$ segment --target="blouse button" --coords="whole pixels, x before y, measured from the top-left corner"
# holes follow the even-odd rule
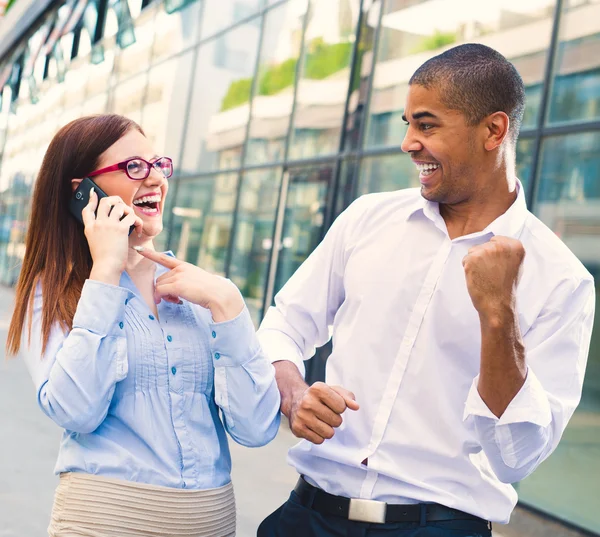
[[[149,315],[149,319],[153,321],[154,319],[155,321],[155,317],[153,315]]]
[[[168,335],[167,337],[167,341],[170,342],[172,342],[173,339],[171,335]]]
[[[220,353],[216,352],[214,356],[216,360],[220,359],[221,356]]]
[[[212,331],[212,337],[215,338],[216,338],[216,332],[214,331]]]
[[[119,328],[122,329],[124,328],[124,324],[123,322],[119,322]]]

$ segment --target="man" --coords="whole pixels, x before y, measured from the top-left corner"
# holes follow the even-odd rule
[[[282,399],[281,410],[289,419],[293,433],[304,440],[290,450],[289,459],[302,477],[288,501],[260,525],[258,536],[490,536],[492,522],[506,523],[518,498],[510,484],[524,479],[554,450],[580,399],[593,319],[594,293],[592,277],[559,239],[526,208],[523,189],[515,174],[516,143],[525,103],[523,82],[513,65],[497,52],[483,45],[469,44],[453,48],[423,64],[410,80],[405,112],[408,129],[401,148],[413,157],[422,188],[367,195],[355,201],[334,223],[326,237],[276,297],[276,306],[268,310],[259,332],[263,347],[274,364]],[[304,384],[302,361],[328,340],[333,326],[333,350],[327,365],[326,383]]]

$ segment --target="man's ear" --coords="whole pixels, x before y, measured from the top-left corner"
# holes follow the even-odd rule
[[[486,118],[487,136],[485,147],[487,151],[492,151],[501,145],[509,133],[510,121],[508,115],[503,112],[496,112]]]
[[[73,179],[71,180],[72,190],[74,193],[76,189],[77,189],[82,180],[83,179]]]

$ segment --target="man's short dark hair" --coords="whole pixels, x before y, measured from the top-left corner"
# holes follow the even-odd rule
[[[501,111],[507,114],[510,120],[509,137],[512,142],[516,142],[522,121],[525,104],[525,92],[523,80],[512,63],[494,49],[480,44],[465,44],[450,49],[426,62],[414,73],[409,82],[429,89],[436,88],[441,90],[442,101],[448,108],[462,112],[470,125],[475,125],[492,113]]]

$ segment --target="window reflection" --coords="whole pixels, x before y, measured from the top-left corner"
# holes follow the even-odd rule
[[[173,13],[166,12],[166,6],[160,4],[157,10],[157,15],[155,27],[155,38],[153,48],[153,62],[170,56],[192,45],[197,42],[199,35],[200,20],[202,8],[202,2],[196,1]]]
[[[359,181],[358,195],[361,195],[373,192],[383,192],[419,186],[418,172],[409,155],[403,154],[392,155],[373,157],[363,159]]]
[[[245,24],[200,46],[197,63],[194,84],[195,90],[192,101],[185,153],[182,165],[186,173],[193,173],[198,170],[224,169],[239,166],[246,133],[249,110],[247,90],[254,72],[259,38],[259,29],[254,25]]]
[[[375,31],[379,21],[379,14],[381,7],[381,0],[376,0],[370,3],[363,3],[364,10],[360,32],[360,39],[357,49],[354,78],[351,82],[350,97],[348,105],[348,116],[346,126],[346,150],[358,149],[360,145],[360,136],[364,115],[373,60],[375,36]]]
[[[123,115],[140,124],[141,124],[141,117],[142,107],[146,90],[148,77],[147,73],[143,73],[123,83],[116,87],[113,94],[112,111],[117,114]]]
[[[157,9],[153,6],[149,6],[140,13],[135,22],[135,42],[124,48],[119,49],[115,62],[115,71],[117,74],[118,80],[122,80],[132,75],[148,68],[150,62],[155,35],[155,22]]]
[[[554,13],[555,0],[492,0],[485,2],[478,0],[428,0],[408,3],[400,0],[385,3],[385,11],[383,15],[371,101],[367,145],[372,146],[397,144],[404,134],[404,126],[401,120],[409,79],[416,69],[425,61],[451,47],[468,42],[478,42],[496,49],[511,61],[519,71],[527,88],[528,110],[523,126],[534,126],[539,109],[540,89],[543,78]]]
[[[81,105],[85,99],[86,95],[87,74],[89,58],[84,58],[79,61],[74,62],[69,70],[66,74],[64,90],[65,107],[73,107],[77,105]]]
[[[533,154],[535,143],[534,139],[530,138],[528,139],[519,139],[517,143],[516,153],[517,175],[523,185],[524,190],[526,195],[528,195],[530,186],[532,180],[531,175],[533,164],[534,154]]]
[[[297,62],[299,56],[302,37],[303,18],[307,8],[307,0],[292,0],[268,12],[266,17],[256,84],[256,91],[252,106],[252,116],[250,124],[246,163],[278,162],[284,160],[286,139],[288,133],[293,104]],[[250,96],[250,80],[244,92],[248,100]]]
[[[333,181],[333,165],[325,165],[319,168],[295,169],[289,171],[289,180],[281,238],[281,242],[274,285],[274,296],[283,286],[317,246],[324,236],[324,222],[328,193]]]
[[[589,265],[600,265],[600,181],[600,133],[592,132],[581,134],[549,138],[543,142],[540,181],[535,207],[536,212],[545,223],[550,226],[582,261]]]
[[[298,84],[296,108],[290,152],[290,158],[296,159],[337,152],[339,146],[339,141],[347,96],[350,74],[350,64],[356,36],[356,28],[359,15],[360,4],[359,0],[312,0],[309,9],[309,22],[306,29],[304,44],[302,74]]]
[[[226,3],[221,0],[205,0],[205,8],[203,16],[201,34],[203,40],[225,28],[237,22],[248,18],[257,13],[262,4],[262,0],[228,0]],[[260,27],[260,18],[256,18],[250,23]]]
[[[105,94],[101,94],[87,100],[83,107],[83,114],[86,115],[100,114],[105,113],[107,107],[108,101],[108,96]]]
[[[247,172],[242,179],[239,205],[230,270],[230,278],[240,289],[245,299],[254,322],[258,326],[263,314],[262,309],[270,256],[272,252],[272,244],[282,170],[278,168]]]
[[[76,69],[82,71],[82,76],[86,82],[86,97],[92,97],[101,95],[105,96],[113,82],[113,74],[116,50],[116,44],[114,38],[107,38],[103,40],[104,52],[104,61],[97,64],[91,63],[88,58],[83,59],[75,68],[75,60],[68,69]]]
[[[29,214],[29,201],[31,194],[31,184],[22,173],[18,173],[13,178],[9,187],[0,194],[0,283],[11,286],[16,284],[20,267],[22,263],[25,251],[25,241],[26,225]]]
[[[600,321],[596,315],[581,402],[553,455],[531,476],[519,484],[519,492],[521,500],[596,532],[600,531],[600,521],[596,515],[600,484],[597,478],[600,473],[600,357]],[[540,181],[535,207],[535,212],[566,244],[585,264],[595,278],[597,289],[600,282],[600,156],[600,132],[591,132],[550,138],[543,142]],[[600,300],[597,292],[596,311],[600,311]]]
[[[554,80],[549,115],[549,123],[561,123],[585,120],[592,120],[600,118],[600,0],[565,0],[560,29],[561,41],[558,48],[556,63],[556,74]]]
[[[177,193],[177,198],[172,210],[173,233],[170,246],[177,257],[197,265],[206,270],[221,275],[225,275],[227,254],[230,241],[238,179],[238,173],[216,175],[215,177],[182,180]]]
[[[179,167],[182,133],[187,111],[188,97],[193,56],[191,51],[184,55],[176,57],[155,67],[150,71],[143,115],[143,128],[158,155],[167,155],[174,159],[175,167]]]

